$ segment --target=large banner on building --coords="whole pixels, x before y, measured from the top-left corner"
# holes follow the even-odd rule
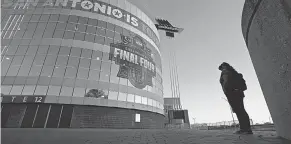
[[[146,87],[146,85],[152,86],[153,85],[152,80],[156,73],[155,64],[152,57],[151,50],[147,48],[145,43],[141,37],[137,35],[131,36],[125,36],[121,34],[121,36],[122,42],[118,43],[111,43],[110,46],[110,54],[109,59],[116,62],[114,63],[121,66],[120,67],[117,77],[119,77],[127,79],[131,82],[131,84],[137,88],[142,89]]]

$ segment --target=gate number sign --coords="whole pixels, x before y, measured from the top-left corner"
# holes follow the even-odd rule
[[[44,103],[45,99],[45,96],[34,95],[30,96],[20,95],[22,96],[1,96],[1,103]]]

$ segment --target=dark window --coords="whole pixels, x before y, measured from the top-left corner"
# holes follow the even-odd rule
[[[27,104],[27,108],[22,122],[21,127],[24,128],[32,128],[32,126],[35,115],[37,108],[38,105],[36,104]]]
[[[98,26],[101,27],[106,28],[106,24],[107,25],[105,21],[99,20],[98,22]]]
[[[70,15],[68,21],[70,22],[77,23],[78,21],[78,16],[72,15]]]
[[[10,112],[10,110],[13,105],[14,104],[2,104],[3,108],[2,106],[1,115],[1,127],[4,128],[5,128],[5,125],[8,119]]]
[[[86,17],[79,17],[79,19],[78,23],[85,24],[89,23],[88,22],[88,18]]]
[[[61,110],[62,106],[60,105],[51,105],[51,108],[49,114],[48,120],[46,126],[46,128],[57,128],[58,126],[60,116],[61,112]]]
[[[56,21],[54,22],[58,21],[59,15],[57,14],[51,14],[49,20],[50,21]]]
[[[42,14],[39,21],[48,21],[48,20],[50,16],[49,14]]]
[[[63,108],[60,120],[59,127],[60,128],[69,128],[70,126],[72,115],[73,110],[73,106],[71,105],[63,105]]]
[[[33,128],[44,128],[48,112],[49,108],[49,105],[47,105],[41,104],[43,105],[39,105],[39,106],[36,117],[34,123]]]

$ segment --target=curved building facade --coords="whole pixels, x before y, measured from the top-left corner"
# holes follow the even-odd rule
[[[83,128],[87,127],[96,128],[164,128],[162,70],[159,35],[151,19],[137,7],[125,0],[43,0],[2,0],[1,11],[1,36],[2,40],[1,47],[2,54],[1,61],[1,127],[46,128]]]
[[[291,0],[246,0],[243,11],[242,20],[242,30],[250,55],[253,64],[260,84],[277,132],[279,136],[286,138],[291,140],[291,63]]]

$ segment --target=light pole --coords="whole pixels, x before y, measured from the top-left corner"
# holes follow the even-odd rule
[[[233,114],[232,109],[229,103],[228,103],[230,107],[231,115],[232,115],[233,123],[235,124],[235,128],[236,126]],[[224,99],[227,103],[229,101],[223,97],[220,98]]]

